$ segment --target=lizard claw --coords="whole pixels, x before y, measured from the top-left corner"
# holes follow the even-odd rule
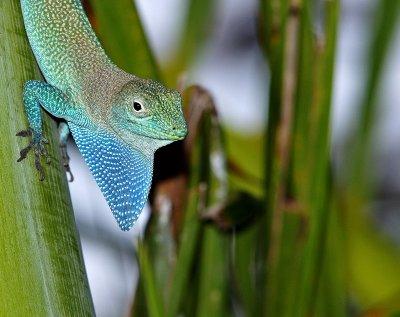
[[[17,134],[16,132],[16,136],[27,137],[29,136],[30,138],[32,135],[32,129],[28,128],[30,129],[19,131]]]
[[[72,182],[74,181],[74,177],[70,169],[69,165],[65,166],[64,164],[65,170],[69,175],[69,177],[68,182]]]
[[[17,160],[17,162],[19,162],[26,158],[28,152],[31,150],[32,146],[33,145],[28,145],[27,147],[23,148],[20,152],[20,156]]]
[[[62,144],[61,146],[60,144],[61,155],[62,153],[63,165],[65,170],[68,175],[69,173],[69,177],[68,181],[73,183],[74,177],[70,169],[69,163],[70,159],[70,158],[67,152],[66,145],[67,144]]]
[[[48,140],[42,137],[37,141],[32,140],[32,129],[27,129],[29,130],[24,130],[17,133],[16,136],[26,137],[30,137],[31,139],[30,143],[27,147],[23,148],[20,152],[20,156],[17,160],[17,162],[20,162],[27,157],[27,155],[33,148],[35,159],[35,166],[39,173],[39,179],[42,181],[45,177],[42,165],[40,161],[40,156],[46,157],[46,164],[50,164],[51,160],[43,144],[48,144]]]

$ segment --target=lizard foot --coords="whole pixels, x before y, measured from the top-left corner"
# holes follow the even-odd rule
[[[46,159],[46,164],[50,164],[51,161],[43,144],[48,144],[48,140],[42,137],[39,141],[34,141],[32,138],[32,129],[27,129],[29,130],[24,130],[17,133],[16,136],[26,137],[30,137],[31,139],[30,143],[27,147],[23,148],[20,152],[20,156],[16,162],[20,162],[27,157],[27,155],[33,148],[35,159],[35,166],[39,173],[39,179],[42,181],[45,177],[44,173],[43,168],[40,161],[40,156],[44,156]]]
[[[70,159],[69,154],[68,156],[66,144],[61,144],[60,147],[61,152],[63,161],[63,165],[68,175],[69,173],[69,177],[68,181],[73,183],[74,177],[70,169],[69,163]]]

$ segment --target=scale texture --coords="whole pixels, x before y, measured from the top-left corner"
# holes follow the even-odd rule
[[[151,183],[154,153],[160,147],[184,138],[188,132],[182,111],[180,94],[150,79],[141,79],[120,69],[108,58],[91,27],[79,0],[20,0],[27,35],[46,82],[32,80],[24,83],[23,98],[30,129],[17,135],[32,137],[31,144],[21,151],[21,161],[33,149],[37,169],[43,174],[39,156],[47,156],[44,145],[45,141],[42,132],[41,106],[56,117],[65,119],[90,170],[106,199],[117,222],[122,230],[129,230],[134,224],[146,202]],[[69,129],[62,129],[65,134]]]

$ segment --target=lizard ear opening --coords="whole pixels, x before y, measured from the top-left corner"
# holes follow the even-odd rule
[[[69,122],[69,126],[72,132],[74,138],[91,172],[102,192],[121,230],[127,231],[133,226],[140,214],[147,199],[151,183],[153,167],[153,155],[146,155],[139,151],[130,147],[113,135],[107,132],[89,131],[89,130]]]

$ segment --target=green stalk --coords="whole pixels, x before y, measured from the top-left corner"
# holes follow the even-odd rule
[[[310,150],[310,162],[309,175],[313,175],[309,184],[310,188],[309,206],[311,207],[310,212],[310,225],[308,241],[305,248],[305,253],[306,257],[302,273],[299,301],[304,310],[299,309],[298,316],[308,316],[314,305],[314,299],[316,292],[319,275],[319,271],[324,255],[326,232],[329,216],[331,185],[329,160],[330,146],[330,114],[332,95],[332,91],[336,45],[336,36],[338,24],[339,8],[339,1],[335,0],[333,1],[325,1],[325,30],[323,46],[315,48],[321,52],[320,58],[316,62],[316,75],[314,87],[314,101],[313,110],[316,121],[312,131],[312,137],[315,141]]]
[[[203,317],[204,309],[211,313],[219,310],[224,294],[220,293],[216,304],[210,296],[210,288],[217,292],[221,291],[221,284],[204,284],[201,280],[197,283],[192,281],[189,286],[191,270],[200,269],[199,276],[209,276],[209,261],[221,261],[220,254],[222,250],[217,248],[217,256],[213,247],[220,245],[220,236],[216,237],[214,232],[210,233],[210,228],[204,230],[204,225],[200,221],[199,217],[211,203],[215,201],[215,180],[211,170],[210,157],[212,149],[220,150],[219,135],[219,129],[215,116],[215,109],[209,94],[199,87],[194,87],[188,90],[185,100],[189,100],[188,111],[194,117],[200,118],[198,122],[189,122],[190,134],[188,138],[192,140],[190,171],[189,194],[183,230],[180,238],[180,242],[176,265],[172,279],[173,283],[168,303],[169,307],[169,316],[174,317],[180,312],[184,297],[188,299],[188,293],[194,294],[199,288],[199,293],[195,301],[195,307],[189,307],[188,315],[194,315],[197,308],[197,315]],[[199,242],[203,251],[202,255],[197,256]],[[214,259],[209,257],[206,250],[211,251],[215,255]],[[196,266],[198,258],[205,266]]]
[[[228,269],[228,256],[229,248],[228,239],[222,233],[217,231],[215,227],[205,225],[204,228],[200,257],[199,276],[199,289],[197,301],[197,309],[196,316],[221,317],[227,315],[231,315],[227,309]],[[225,151],[222,138],[222,133],[218,124],[217,116],[211,115],[209,124],[206,120],[202,133],[204,147],[201,152],[202,157],[201,162],[209,161],[209,165],[206,171],[206,176],[202,182],[207,186],[205,196],[203,197],[205,210],[200,210],[200,215],[206,213],[208,208],[213,208],[224,202],[221,193],[227,190],[224,180],[219,179],[215,174],[211,162],[213,156],[219,155],[221,160],[224,160]],[[224,172],[226,169],[226,162],[224,162]]]
[[[287,296],[285,283],[290,282],[290,277],[285,281],[282,274],[291,264],[285,260],[281,244],[281,240],[288,244],[294,239],[282,239],[286,231],[284,207],[281,200],[285,194],[285,186],[288,164],[289,139],[293,109],[293,85],[289,87],[290,92],[284,93],[286,89],[285,82],[289,78],[286,74],[294,74],[296,66],[296,59],[291,56],[297,49],[288,50],[288,45],[296,45],[296,28],[298,11],[290,9],[292,5],[289,1],[261,1],[264,14],[264,46],[270,66],[271,76],[266,145],[266,202],[265,227],[260,230],[263,238],[258,241],[265,241],[264,254],[266,266],[264,281],[265,285],[258,285],[260,296],[258,302],[259,311],[258,315],[271,316],[283,316],[283,310],[285,306],[279,303]],[[288,69],[288,58],[293,62]],[[292,27],[288,28],[289,22]],[[294,230],[290,228],[289,233]]]
[[[197,211],[198,203],[198,199],[193,192],[189,197],[185,222],[181,236],[181,242],[179,250],[172,280],[173,281],[168,302],[168,316],[173,317],[177,316],[181,308],[184,298],[187,298],[187,290],[190,280],[190,271],[192,267],[196,252],[198,249],[198,243],[201,236],[201,224],[199,221]]]
[[[89,290],[78,237],[75,225],[67,183],[59,152],[56,124],[44,113],[44,133],[49,142],[47,149],[52,161],[51,166],[44,165],[46,179],[40,183],[34,163],[33,153],[29,153],[29,157],[20,163],[16,162],[20,149],[28,144],[29,140],[16,138],[15,133],[28,127],[27,120],[22,101],[22,85],[26,80],[41,78],[25,34],[20,7],[20,0],[2,0],[0,4],[0,104],[2,147],[0,154],[1,175],[0,184],[0,248],[2,252],[2,259],[0,263],[0,316],[94,316],[94,311]]]
[[[257,304],[257,315],[261,316],[266,315],[273,315],[273,300],[276,275],[272,274],[277,263],[270,263],[271,241],[273,219],[277,204],[277,190],[280,180],[282,171],[279,162],[276,158],[275,151],[277,144],[277,131],[281,116],[282,94],[282,80],[284,63],[283,58],[283,54],[286,29],[287,9],[289,4],[288,0],[282,1],[272,0],[274,1],[261,0],[260,5],[262,12],[262,44],[269,63],[271,76],[269,88],[268,112],[265,147],[266,151],[265,158],[266,162],[265,175],[265,206],[264,225],[260,226],[260,230],[258,242],[260,253],[261,262],[258,266],[265,267],[264,272],[260,271],[256,280],[256,288],[258,289]]]
[[[147,248],[144,243],[139,243],[138,248],[138,258],[140,271],[141,275],[141,279],[143,280],[142,285],[144,289],[145,297],[147,305],[148,317],[161,317],[165,316],[165,311],[161,293],[158,285],[155,278],[154,271],[148,252]]]
[[[202,243],[202,249],[200,254],[199,279],[199,290],[197,302],[197,312],[196,316],[205,316],[214,317],[229,316],[227,308],[227,283],[228,277],[227,256],[229,251],[227,238],[217,232],[215,228],[211,227],[206,227],[204,231]]]
[[[347,303],[346,272],[345,268],[346,258],[343,227],[340,221],[339,214],[335,212],[337,208],[332,200],[332,205],[329,214],[326,242],[325,249],[326,247],[325,255],[321,264],[321,276],[317,289],[317,293],[315,298],[316,304],[316,316],[325,317],[333,317],[348,316],[347,311],[348,310]]]

